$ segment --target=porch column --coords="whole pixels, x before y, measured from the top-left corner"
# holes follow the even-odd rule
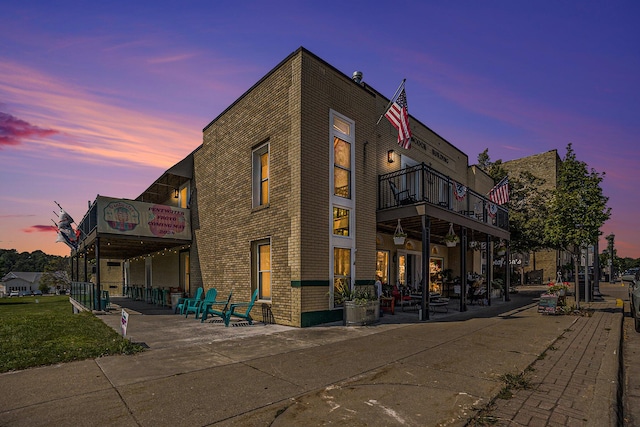
[[[431,250],[430,249],[430,218],[426,215],[421,215],[422,231],[422,286],[421,309],[421,320],[424,321],[429,320],[429,305],[430,299],[428,282],[429,284],[429,258]]]
[[[505,273],[505,290],[504,301],[506,302],[510,301],[510,295],[509,297],[510,289],[510,266],[509,262],[510,258],[510,242],[507,240],[505,244],[506,248],[506,253],[505,258],[506,256]]]
[[[95,245],[96,265],[95,281],[96,293],[96,304],[95,306],[97,310],[102,310],[101,301],[101,295],[100,272],[100,237],[96,237]]]
[[[84,254],[84,281],[85,283],[88,282],[88,252],[86,248],[85,247]]]
[[[491,304],[491,292],[492,288],[491,284],[493,281],[492,255],[491,244],[491,237],[488,235],[486,235],[485,249],[486,253],[486,270],[488,303],[489,307]]]
[[[461,275],[460,273],[461,281],[461,293],[460,308],[460,312],[463,312],[467,310],[466,298],[467,292],[467,262],[466,258],[467,238],[467,231],[466,227],[461,227],[460,246],[460,253]]]

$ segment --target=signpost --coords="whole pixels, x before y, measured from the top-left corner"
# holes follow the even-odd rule
[[[558,296],[551,294],[542,294],[538,306],[538,313],[549,314],[556,314],[557,310],[558,300]]]
[[[126,333],[128,322],[129,315],[123,308],[122,312],[121,325],[122,336],[125,337],[126,337]]]

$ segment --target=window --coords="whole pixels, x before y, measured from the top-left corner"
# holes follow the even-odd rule
[[[180,186],[179,193],[179,199],[178,206],[181,208],[189,208],[190,203],[189,196],[189,186],[188,184],[181,187]]]
[[[376,276],[380,278],[382,284],[389,284],[389,251],[379,250],[376,255]]]
[[[264,144],[253,151],[252,175],[253,183],[253,208],[267,205],[269,202],[269,144]]]
[[[334,195],[346,198],[351,198],[350,190],[351,170],[351,144],[335,136],[334,141]]]
[[[328,212],[329,218],[330,261],[329,270],[332,274],[330,279],[329,298],[329,304],[331,308],[340,308],[343,304],[341,296],[344,290],[352,289],[352,276],[355,275],[354,256],[356,247],[355,238],[356,227],[355,178],[355,125],[353,121],[333,110],[329,110],[329,141],[330,158],[328,174],[330,183],[329,188],[330,202]]]
[[[333,288],[334,302],[334,306],[342,306],[342,302],[340,299],[336,299],[335,296],[341,294],[344,289],[350,289],[351,285],[351,250],[348,248],[334,248],[333,258],[334,268],[333,266],[334,273]]]
[[[253,289],[258,288],[258,297],[262,300],[271,300],[272,296],[271,291],[271,247],[269,239],[253,242],[252,259],[253,282]]]
[[[342,133],[346,135],[350,135],[351,133],[351,125],[346,121],[334,115],[333,120],[333,126],[334,130],[335,130]]]
[[[350,211],[347,209],[337,207],[333,207],[333,234],[340,236],[349,236],[349,217]]]

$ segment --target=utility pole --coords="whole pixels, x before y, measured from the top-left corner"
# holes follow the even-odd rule
[[[614,245],[615,235],[612,233],[605,237],[608,243],[608,249],[609,257],[608,262],[609,282],[612,283],[614,282],[613,274],[613,270],[614,250]]]

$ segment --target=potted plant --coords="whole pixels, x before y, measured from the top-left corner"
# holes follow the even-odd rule
[[[447,247],[454,247],[458,244],[459,240],[459,237],[455,234],[452,223],[450,223],[450,227],[448,232],[444,237],[444,242]]]
[[[444,242],[447,247],[455,247],[459,242],[459,237],[455,234],[446,234],[444,238]]]
[[[343,305],[344,309],[343,321],[345,326],[361,326],[376,323],[379,319],[380,304],[375,292],[370,286],[361,287],[359,286],[352,289],[346,284],[343,286],[337,287],[333,297],[337,305]]]
[[[396,228],[394,234],[394,244],[399,245],[403,245],[407,236],[407,235],[403,230],[401,226],[400,219],[398,219],[397,227]]]
[[[393,237],[394,239],[394,244],[397,245],[403,245],[407,236],[407,234],[403,232],[397,233],[399,232],[396,232]]]
[[[498,298],[502,296],[504,282],[503,279],[497,278],[491,281],[492,294],[491,296],[495,298]]]

